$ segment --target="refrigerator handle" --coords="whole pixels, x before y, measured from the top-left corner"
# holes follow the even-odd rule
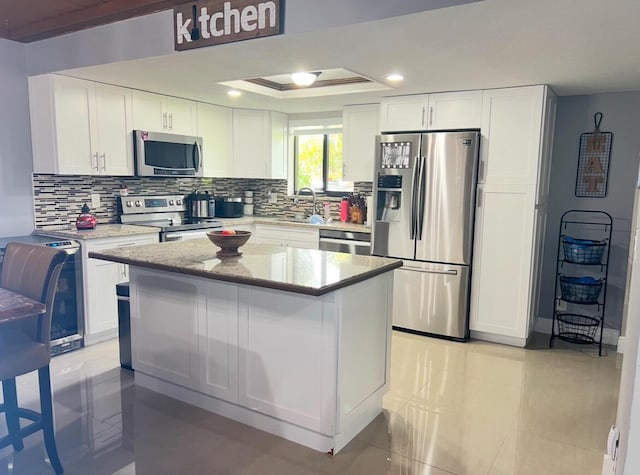
[[[411,200],[411,210],[410,233],[410,238],[411,240],[415,239],[416,235],[416,224],[417,202],[417,194],[418,192],[420,157],[416,156],[414,160],[414,165],[412,175],[412,181],[411,185],[412,189]]]
[[[445,275],[456,275],[458,274],[457,270],[446,270],[428,269],[424,269],[412,268],[404,266],[400,268],[400,270],[405,271],[420,273],[436,274]]]
[[[426,181],[426,174],[425,157],[420,157],[420,169],[419,173],[417,198],[418,202],[418,207],[416,213],[416,239],[421,241],[424,222],[425,195]]]

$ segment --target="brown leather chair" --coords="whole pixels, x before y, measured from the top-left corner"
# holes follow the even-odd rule
[[[43,431],[44,442],[51,465],[58,475],[64,472],[58,456],[54,436],[52,395],[49,370],[51,321],[55,294],[61,269],[67,256],[66,252],[46,247],[17,243],[8,243],[5,253],[0,286],[9,290],[45,304],[46,313],[6,324],[0,325],[0,379],[3,391],[3,403],[0,407],[0,411],[5,413],[8,435],[0,439],[0,449],[11,444],[17,452],[24,448],[23,438],[39,430]],[[17,407],[16,377],[38,369],[41,409],[41,413]],[[25,427],[20,428],[20,417],[33,421]]]

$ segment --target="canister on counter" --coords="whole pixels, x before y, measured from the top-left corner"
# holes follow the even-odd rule
[[[343,197],[340,203],[340,221],[343,222],[347,222],[349,219],[349,201],[347,196]]]

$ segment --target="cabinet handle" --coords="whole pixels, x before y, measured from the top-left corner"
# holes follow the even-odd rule
[[[104,152],[100,154],[101,163],[101,167],[104,172],[106,169],[106,153]]]
[[[164,130],[168,129],[167,128],[167,113],[163,113],[163,121],[162,125]]]
[[[422,107],[422,111],[421,124],[424,128],[425,124],[425,107]]]
[[[480,189],[478,189],[477,194],[476,200],[476,204],[477,208],[480,208],[482,205],[482,194]]]
[[[97,171],[99,169],[98,162],[98,154],[99,153],[95,152],[91,154],[91,167]]]
[[[169,130],[173,131],[173,118],[172,114],[173,113],[169,114]]]
[[[480,160],[478,168],[478,181],[484,181],[484,160]]]
[[[429,108],[429,126],[431,127],[433,124],[433,108],[431,105]]]

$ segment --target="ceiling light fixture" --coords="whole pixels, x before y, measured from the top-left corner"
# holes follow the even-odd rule
[[[313,84],[321,73],[319,72],[299,72],[297,73],[292,73],[290,76],[293,82],[298,86],[307,87]]]
[[[242,94],[242,92],[234,89],[227,91],[228,96],[233,98],[240,97]]]
[[[398,73],[393,73],[388,75],[387,74],[386,78],[388,81],[395,82],[399,82],[403,80],[404,79],[403,75],[402,75]]]

